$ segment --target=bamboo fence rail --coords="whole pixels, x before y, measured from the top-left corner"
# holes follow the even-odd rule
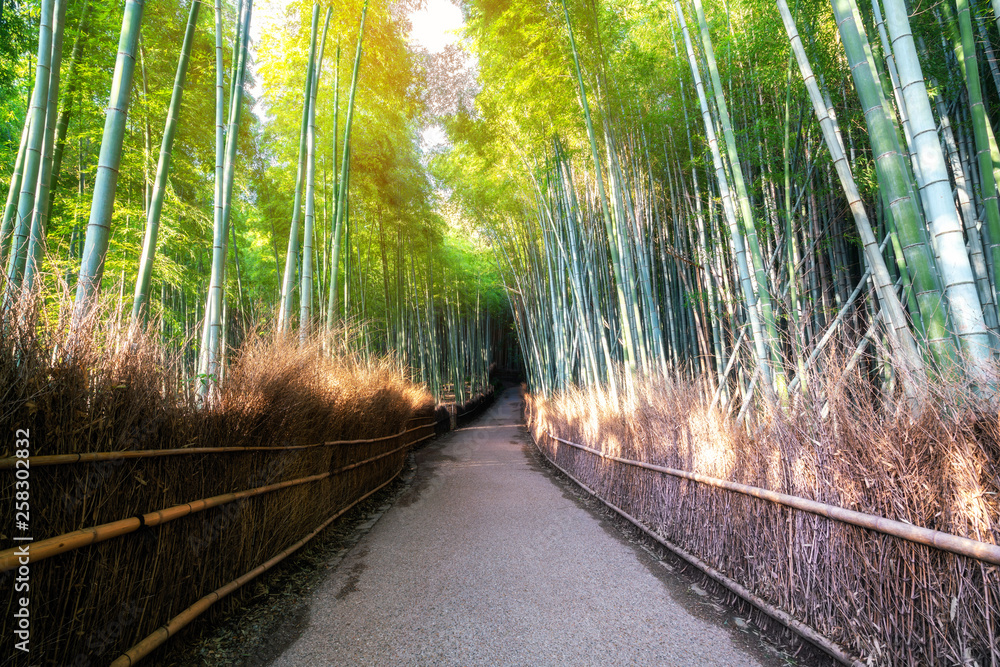
[[[696,567],[721,585],[759,609],[772,618],[810,642],[841,663],[853,667],[864,667],[865,663],[851,655],[835,642],[808,625],[799,621],[785,612],[755,595],[739,583],[723,574],[694,555],[651,530],[640,521],[614,504],[607,500],[545,454],[536,441],[530,429],[533,443],[541,454],[554,466],[584,490],[660,544],[684,560]],[[553,438],[546,430],[545,436]]]
[[[160,646],[217,602],[270,569],[298,550],[338,518],[363,501],[385,487],[397,478],[403,468],[399,468],[389,479],[340,509],[307,535],[255,568],[204,596],[133,646],[111,663],[112,667],[130,667]],[[342,467],[334,471],[292,481],[301,483],[320,479],[356,468],[399,452],[426,440],[436,435],[431,433],[387,452]],[[349,444],[381,441],[402,436],[418,429],[436,426],[436,418],[427,418],[431,422],[410,428],[392,436],[367,440],[337,442],[324,444]]]
[[[596,449],[560,438],[545,430],[543,434],[553,440],[616,462],[657,472],[754,497],[902,539],[993,564],[1000,565],[1000,546],[906,523],[839,507],[803,498],[775,492],[762,488],[736,483],[691,472],[674,469],[607,454]]]
[[[35,562],[86,546],[132,533],[143,527],[154,527],[196,513],[243,499],[328,478],[397,453],[434,435],[429,434],[412,442],[408,442],[396,448],[361,461],[354,462],[331,471],[236,492],[227,493],[186,503],[96,526],[79,530],[31,543],[28,548],[30,561]],[[24,556],[18,553],[18,547],[0,551],[0,573],[17,567],[19,558]],[[430,427],[434,424],[426,424],[386,437],[368,440],[344,441],[348,443],[361,443],[382,441],[400,437],[417,429]],[[286,449],[279,447],[274,450]]]
[[[235,447],[198,447],[155,450],[129,450],[109,452],[95,452],[27,457],[29,466],[46,466],[130,459],[153,458],[179,455],[263,451],[300,450],[328,446],[375,443],[403,436],[409,432],[434,425],[436,421],[425,424],[421,424],[391,435],[370,439],[331,441],[302,445]],[[15,457],[0,458],[0,470],[12,469],[16,467],[16,462],[26,460]]]
[[[391,478],[336,512],[310,533],[259,566],[201,598],[192,605],[160,627],[111,663],[111,667],[130,667],[161,645],[196,618],[209,609],[214,603],[230,594],[283,560],[307,543],[335,520],[363,501],[389,484],[399,476],[398,472]]]

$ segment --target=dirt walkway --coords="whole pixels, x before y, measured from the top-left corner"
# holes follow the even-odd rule
[[[643,551],[625,541],[615,527],[582,506],[536,463],[519,416],[520,397],[510,388],[482,418],[418,451],[414,483],[312,595],[309,619],[294,642],[272,664],[276,667],[311,665],[778,665],[783,662],[761,650],[756,636],[722,624],[732,615],[703,600]]]

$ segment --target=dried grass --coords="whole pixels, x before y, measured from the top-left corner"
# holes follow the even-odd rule
[[[252,337],[235,356],[224,387],[211,407],[198,409],[179,387],[179,361],[164,352],[153,327],[129,335],[122,311],[104,308],[85,335],[70,339],[66,307],[51,321],[39,320],[33,304],[20,304],[0,333],[0,431],[11,436],[16,428],[31,428],[31,455],[198,446],[275,446],[380,437],[400,432],[411,416],[432,414],[433,405],[425,391],[402,377],[390,360],[364,361],[357,357],[325,357],[318,341],[301,347],[296,341]],[[256,566],[305,535],[340,508],[395,475],[404,463],[404,451],[342,474],[227,505],[31,564],[32,664],[105,664],[202,596]],[[206,497],[321,473],[398,448],[400,438],[375,443],[305,449],[195,455],[34,468],[31,472],[32,537],[40,539]],[[226,612],[253,594],[251,586],[216,605],[211,615]],[[3,484],[0,493],[4,517],[13,517],[13,484]],[[7,637],[14,596],[6,597],[1,625]],[[12,438],[0,443],[0,456],[11,456]],[[13,572],[0,575],[3,589],[11,590]],[[8,652],[0,664],[19,664]]]
[[[853,374],[830,397],[830,418],[820,419],[821,401],[807,398],[794,410],[773,412],[746,429],[708,408],[697,383],[639,379],[620,406],[602,389],[570,389],[548,398],[528,397],[527,409],[534,437],[549,458],[665,538],[700,557],[765,600],[811,626],[872,665],[966,664],[995,665],[1000,661],[1000,576],[996,567],[750,497],[607,460],[543,437],[545,432],[616,455],[765,488],[992,543],[1000,543],[1000,427],[995,396],[971,398],[967,388],[940,381],[927,388],[933,407],[916,416],[905,410],[889,415],[864,379]]]

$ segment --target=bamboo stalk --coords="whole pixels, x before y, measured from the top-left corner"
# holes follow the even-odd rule
[[[53,148],[56,132],[63,44],[67,6],[68,0],[56,0],[55,4],[53,33],[48,95],[44,137],[42,147],[42,158],[36,187],[31,226],[27,248],[23,284],[26,291],[31,291],[43,257],[48,225],[53,156]]]
[[[856,20],[853,0],[831,0],[847,58],[852,65],[852,76],[863,107],[877,169],[881,193],[899,234],[903,253],[914,284],[914,293],[920,312],[910,313],[922,327],[929,347],[938,363],[946,366],[951,363],[954,347],[953,341],[945,325],[945,313],[942,307],[942,294],[935,269],[933,256],[924,239],[924,224],[922,215],[913,196],[907,161],[903,159],[897,140],[897,134],[875,70],[863,65],[869,52],[867,40]]]
[[[700,0],[693,0],[700,28],[703,50],[714,93],[716,107],[731,168],[733,183],[739,205],[739,219],[742,223],[742,232],[746,239],[746,245],[756,283],[756,300],[763,322],[766,349],[771,363],[761,367],[768,394],[776,390],[779,397],[783,397],[786,391],[774,314],[769,289],[769,281],[764,265],[742,166],[736,144],[735,136],[717,67],[708,25]]]
[[[989,244],[987,250],[991,258],[993,267],[993,282],[996,296],[1000,298],[1000,204],[998,200],[997,182],[994,174],[997,164],[992,154],[995,143],[991,136],[991,127],[986,114],[979,74],[978,63],[971,23],[969,0],[956,0],[959,29],[962,38],[957,46],[960,66],[964,73],[970,108],[981,183],[981,196],[985,209],[984,225],[989,235]]]
[[[0,270],[6,265],[9,253],[9,244],[13,231],[24,166],[25,158],[27,152],[31,123],[31,116],[29,115],[23,126],[19,148],[10,179],[10,183],[2,220],[0,224]]]
[[[296,267],[299,251],[299,219],[302,202],[303,189],[307,160],[308,125],[312,99],[313,78],[316,74],[314,62],[319,15],[319,3],[313,3],[307,68],[301,121],[291,225],[285,263],[278,317],[278,329],[281,333],[288,331],[293,310],[292,293],[295,286]]]
[[[600,164],[601,160],[588,102],[574,36],[567,6],[563,0],[563,9],[572,52],[575,71],[594,165],[599,201],[609,244],[610,255],[614,276],[614,287],[617,298],[624,337],[624,348],[627,374],[631,374],[636,365],[636,341],[633,340],[631,322],[629,316],[629,308],[625,292],[625,276],[622,257],[615,241],[617,234],[608,205],[608,200]]]
[[[355,57],[352,72],[352,79],[345,122],[342,161],[340,172],[340,182],[334,205],[334,218],[333,223],[334,231],[333,248],[331,254],[328,303],[327,310],[327,331],[332,331],[336,319],[337,307],[337,276],[339,260],[341,230],[342,226],[346,228],[348,223],[347,214],[349,187],[350,139],[353,122],[355,101],[362,51],[365,24],[367,15],[368,0],[365,0],[362,11]],[[344,318],[348,318],[348,303],[347,299],[349,284],[348,259],[350,254],[349,239],[345,229],[345,254],[344,287],[345,291],[344,306]]]
[[[712,117],[710,111],[704,85],[702,81],[684,17],[679,1],[675,0],[675,12],[682,32],[697,93],[712,159],[716,174],[716,180],[721,196],[725,218],[730,232],[730,241],[746,306],[746,311],[750,326],[756,365],[762,368],[768,393],[774,390],[770,368],[770,356],[766,337],[757,306],[757,291],[753,284],[747,258],[747,253],[727,177]]]
[[[12,243],[6,271],[8,280],[7,299],[14,297],[13,289],[20,287],[26,258],[28,237],[32,224],[38,175],[41,170],[43,157],[42,153],[46,127],[52,52],[55,0],[42,0],[39,24],[39,35],[34,84],[29,111],[30,121],[26,118],[25,124],[30,126],[19,195]]]
[[[910,118],[911,144],[919,170],[920,189],[929,221],[951,319],[966,357],[977,374],[987,374],[991,355],[991,347],[960,220],[954,199],[943,152],[911,30],[907,10],[902,0],[885,0],[886,17],[906,108]]]
[[[146,226],[135,289],[132,312],[132,322],[138,322],[139,318],[149,317],[147,305],[157,241],[160,217],[169,173],[171,156],[187,71],[198,15],[203,0],[193,0],[191,7],[179,57],[161,145],[154,185],[147,214]]]
[[[116,62],[97,169],[94,180],[94,190],[77,285],[73,322],[74,329],[79,329],[92,312],[99,292],[110,238],[110,229],[120,166],[126,119],[135,65],[135,58],[145,0],[126,0]]]
[[[82,55],[83,47],[83,38],[88,32],[90,11],[92,6],[89,0],[85,0],[78,24],[77,31],[70,57],[69,70],[67,74],[66,103],[59,111],[56,124],[55,145],[53,151],[51,185],[49,195],[49,208],[53,205],[60,175],[63,156],[65,148],[65,140],[75,96],[80,83],[80,77],[78,70]]]
[[[889,273],[863,204],[841,142],[837,140],[834,120],[829,115],[828,106],[823,99],[786,0],[776,1],[810,98],[851,210],[864,248],[865,257],[871,269],[882,307],[887,314],[888,323],[893,334],[894,348],[912,376],[918,379],[923,373],[923,364],[901,303],[896,295]],[[916,390],[907,383],[904,387],[911,401],[916,401]]]
[[[222,330],[222,311],[225,289],[225,272],[228,242],[228,229],[232,208],[238,136],[243,106],[244,81],[249,55],[249,30],[252,18],[253,0],[246,0],[238,43],[238,58],[236,58],[231,98],[222,187],[222,214],[216,216],[213,235],[212,266],[205,311],[206,320],[199,363],[199,396],[204,400],[210,389],[218,385],[221,365],[220,357],[224,354]]]
[[[309,338],[312,320],[313,282],[313,253],[315,233],[315,180],[316,158],[316,103],[326,39],[332,13],[332,7],[328,7],[325,18],[324,26],[319,42],[319,48],[315,63],[309,64],[313,71],[309,94],[307,126],[306,157],[306,177],[305,181],[306,195],[303,237],[302,267],[300,285],[300,314],[299,323],[301,344],[305,344]]]

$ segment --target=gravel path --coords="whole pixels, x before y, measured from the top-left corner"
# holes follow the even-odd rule
[[[328,665],[779,665],[783,662],[759,648],[757,636],[721,625],[728,616],[710,610],[675,576],[621,537],[619,530],[575,501],[530,455],[528,435],[520,422],[520,397],[510,388],[481,419],[436,441],[417,453],[417,473],[412,486],[330,574],[309,600],[309,620],[273,666]]]

